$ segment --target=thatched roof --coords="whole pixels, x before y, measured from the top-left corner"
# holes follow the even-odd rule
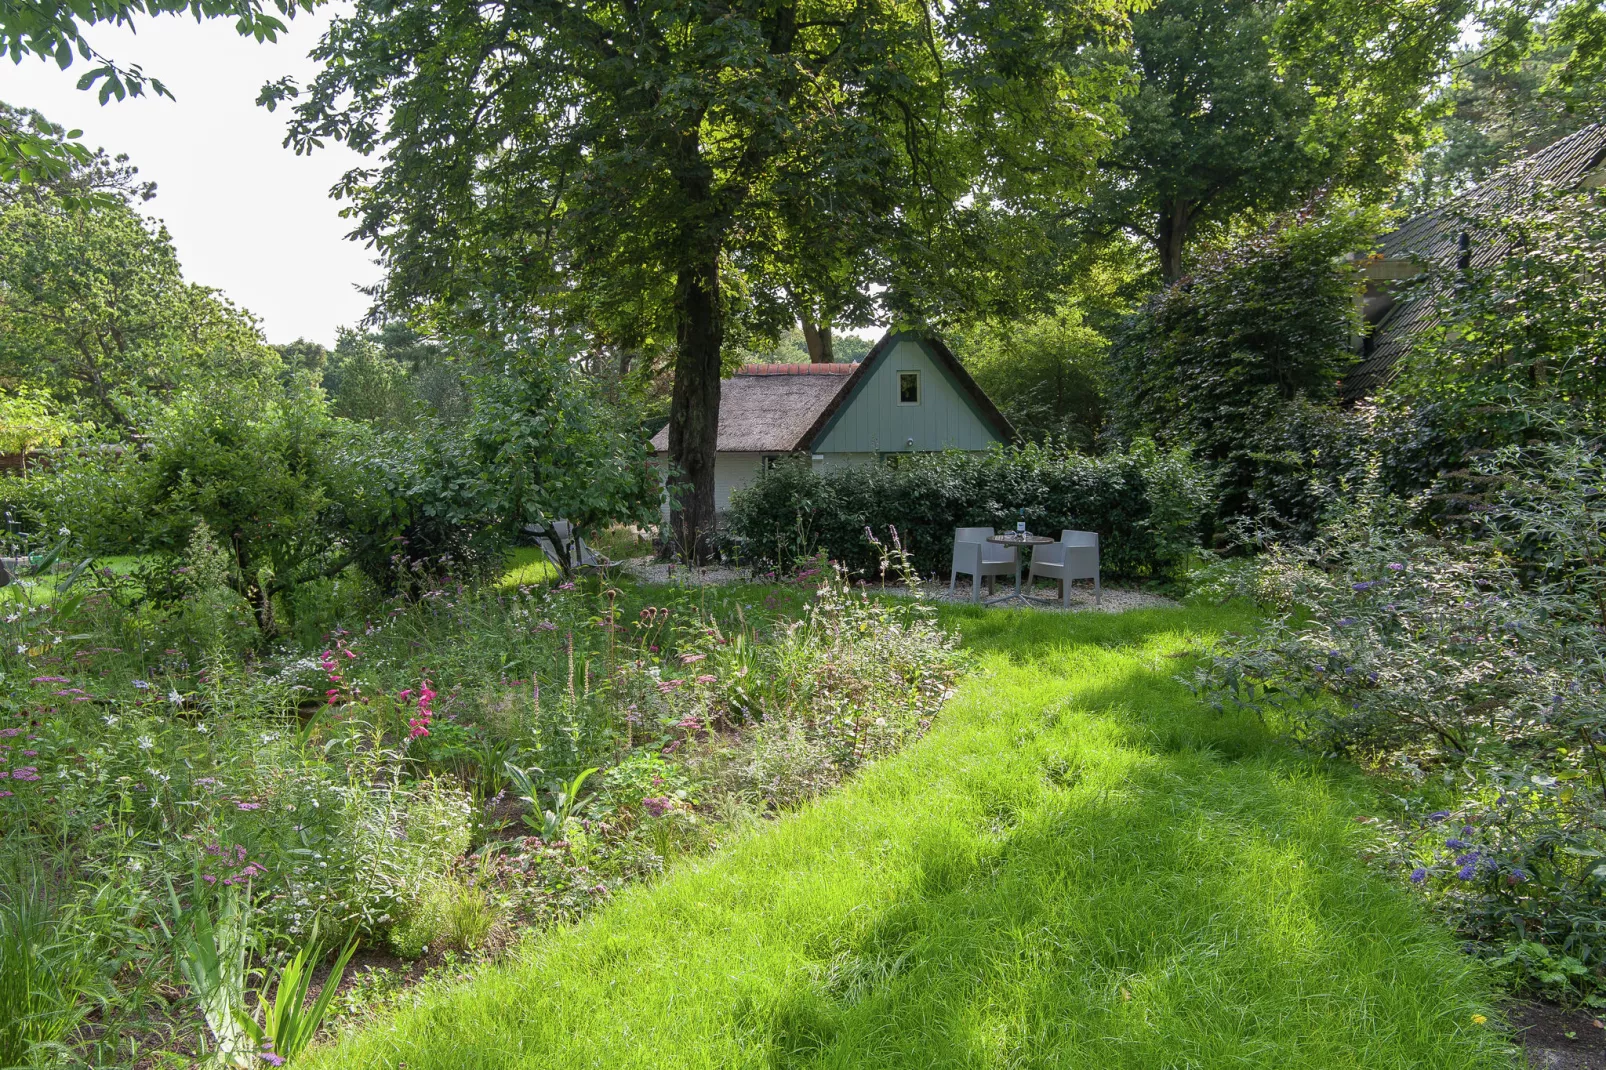
[[[1462,253],[1462,234],[1468,230],[1467,217],[1497,217],[1507,209],[1517,207],[1536,184],[1576,187],[1606,162],[1606,123],[1598,123],[1578,131],[1505,168],[1437,208],[1414,217],[1380,240],[1378,268],[1383,277],[1405,278],[1431,267],[1453,267]],[[1433,294],[1417,286],[1399,302],[1388,301],[1358,364],[1345,376],[1342,387],[1346,401],[1367,397],[1386,383],[1400,360],[1437,319]],[[1468,233],[1466,250],[1469,267],[1488,267],[1508,255],[1508,243],[1493,236]]]
[[[840,392],[860,364],[748,364],[721,385],[720,412],[717,446],[719,452],[789,452],[806,447],[799,443]],[[653,449],[661,453],[668,449],[668,427],[663,428],[652,440]]]
[[[981,417],[1004,442],[1013,440],[1015,431],[939,337],[922,332],[888,332],[861,362],[848,364],[748,364],[722,385],[717,446],[718,452],[807,452],[826,435],[838,413],[847,406],[868,380],[876,364],[903,338],[918,338],[963,393],[969,395]],[[668,451],[668,427],[663,428],[650,442],[655,452]]]

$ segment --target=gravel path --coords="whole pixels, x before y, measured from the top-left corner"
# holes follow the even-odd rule
[[[637,558],[623,563],[624,572],[640,582],[659,584],[673,583],[689,586],[721,585],[752,580],[751,574],[746,570],[721,566],[695,568],[661,562],[651,558]],[[1176,607],[1179,603],[1167,597],[1142,590],[1104,586],[1101,606],[1095,604],[1091,585],[1074,585],[1069,611],[1094,610],[1116,613],[1137,609]],[[971,603],[971,583],[961,578],[951,596],[946,582],[934,578],[923,582],[922,588],[927,597],[937,602]],[[1050,612],[1063,612],[1067,609],[1055,594],[1053,585],[1040,585],[1031,607]],[[889,584],[884,592],[893,595],[907,595],[906,588]],[[1011,586],[1000,581],[996,594],[1004,594]]]

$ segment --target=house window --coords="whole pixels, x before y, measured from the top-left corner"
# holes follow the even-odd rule
[[[898,404],[903,405],[918,405],[920,401],[920,376],[918,371],[899,371],[898,376]]]
[[[785,455],[781,454],[765,454],[762,459],[762,470],[766,473],[772,472]]]

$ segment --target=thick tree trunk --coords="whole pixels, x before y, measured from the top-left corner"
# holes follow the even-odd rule
[[[702,263],[682,268],[678,275],[676,295],[677,345],[668,435],[669,460],[675,468],[670,526],[679,551],[687,560],[701,563],[712,557],[714,525],[714,479],[721,386],[721,353],[723,330],[721,319],[717,256],[710,256]]]
[[[1165,283],[1173,283],[1182,277],[1182,259],[1192,220],[1192,207],[1187,200],[1177,199],[1163,202],[1159,215],[1156,236],[1156,249]]]
[[[805,318],[801,321],[811,363],[820,364],[834,363],[834,348],[831,328],[829,324],[818,324]]]

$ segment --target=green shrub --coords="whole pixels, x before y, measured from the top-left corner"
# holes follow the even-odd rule
[[[1606,570],[1598,551],[1606,522],[1606,459],[1595,444],[1576,440],[1485,456],[1473,469],[1486,490],[1464,519],[1475,538],[1448,538],[1420,527],[1427,503],[1367,497],[1331,518],[1321,538],[1304,548],[1284,548],[1215,577],[1215,591],[1267,597],[1280,611],[1257,634],[1228,639],[1200,672],[1198,685],[1218,702],[1251,705],[1312,749],[1357,759],[1389,773],[1399,800],[1391,819],[1378,825],[1382,853],[1523,983],[1606,1006],[1606,830],[1601,805],[1606,789]]]
[[[1351,342],[1360,328],[1355,294],[1361,277],[1347,256],[1371,241],[1380,221],[1370,213],[1339,210],[1320,217],[1292,216],[1203,260],[1189,275],[1156,295],[1123,329],[1108,359],[1116,422],[1122,433],[1150,435],[1164,444],[1185,444],[1214,471],[1220,493],[1214,509],[1214,537],[1223,542],[1243,537],[1235,528],[1250,527],[1304,539],[1311,537],[1328,500],[1323,491],[1345,478],[1363,440],[1364,423],[1337,408],[1339,379],[1356,360]]]
[[[1128,450],[1093,457],[1053,445],[998,448],[984,454],[947,453],[900,458],[897,465],[863,465],[815,472],[804,462],[784,462],[732,497],[729,523],[743,554],[755,562],[783,568],[821,551],[860,575],[878,577],[882,561],[878,548],[865,538],[867,528],[883,539],[892,528],[921,574],[947,576],[955,527],[988,526],[1012,530],[1022,509],[1029,529],[1056,537],[1063,528],[1098,531],[1105,577],[1156,578],[1174,576],[1197,549],[1199,524],[1208,507],[1208,484],[1184,451],[1162,451],[1144,442]]]

